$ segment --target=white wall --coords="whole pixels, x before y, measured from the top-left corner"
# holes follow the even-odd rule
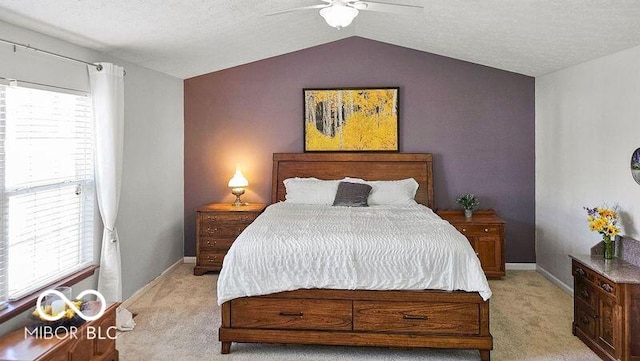
[[[138,66],[47,36],[5,23],[0,22],[0,33],[3,38],[91,62],[100,61],[109,61],[125,67],[125,127],[122,190],[117,227],[121,241],[123,281],[123,297],[127,298],[157,276],[171,265],[183,257],[183,133],[183,80]],[[0,43],[0,76],[88,91],[89,85],[86,66],[21,49],[14,52],[12,46]],[[0,324],[0,334],[19,326],[19,319]],[[96,259],[99,259],[101,229],[96,229]],[[76,287],[96,287],[96,277]]]
[[[601,239],[600,235],[589,231],[583,206],[598,206],[605,202],[611,205],[618,203],[622,211],[623,234],[640,240],[640,186],[631,178],[630,161],[633,151],[640,146],[640,46],[536,78],[536,256],[538,265],[572,288],[570,253],[588,254],[590,248]]]

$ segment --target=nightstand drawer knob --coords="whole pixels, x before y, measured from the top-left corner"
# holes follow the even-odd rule
[[[466,232],[466,228],[464,228],[463,227],[462,232]]]
[[[218,230],[217,226],[216,228],[207,227],[207,231],[213,232],[217,232]]]
[[[213,243],[209,240],[206,241],[208,246],[212,246],[213,244],[214,248],[217,244],[217,241],[213,241]]]
[[[217,256],[208,256],[207,259],[209,260],[213,260],[214,262],[217,258]]]
[[[207,220],[210,221],[217,221],[218,219],[218,217],[216,216],[207,216]]]
[[[586,290],[582,290],[581,294],[582,298],[587,299],[591,296],[590,295],[588,291]]]
[[[586,273],[583,269],[579,268],[577,268],[576,271],[577,274],[584,277],[586,274]]]
[[[601,284],[601,288],[607,292],[611,293],[613,289],[614,288],[605,282],[602,282]]]
[[[484,232],[489,232],[489,230],[490,229],[486,228],[485,227]]]
[[[475,253],[477,257],[481,257],[480,256],[479,252],[477,252]]]

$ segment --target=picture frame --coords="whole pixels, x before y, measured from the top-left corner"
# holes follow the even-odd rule
[[[631,165],[631,172],[634,180],[639,184],[640,184],[640,148],[637,148],[632,154],[630,165]]]
[[[304,152],[399,152],[399,87],[354,87],[350,88],[303,88],[303,118]]]

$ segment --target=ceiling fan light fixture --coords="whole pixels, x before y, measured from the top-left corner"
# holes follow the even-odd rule
[[[320,14],[325,20],[327,24],[338,29],[345,27],[350,25],[354,18],[358,15],[359,11],[353,7],[347,6],[340,4],[335,4],[328,7],[326,7],[320,10]]]

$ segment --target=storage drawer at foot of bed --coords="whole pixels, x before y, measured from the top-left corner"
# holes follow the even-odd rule
[[[231,301],[231,327],[238,328],[292,329],[337,330],[351,330],[352,316],[351,301],[345,300],[282,299],[247,299],[241,298]]]
[[[398,302],[354,301],[353,307],[354,317],[354,330],[365,331],[412,332],[426,333],[475,335],[480,333],[480,312],[478,304],[409,302]]]

